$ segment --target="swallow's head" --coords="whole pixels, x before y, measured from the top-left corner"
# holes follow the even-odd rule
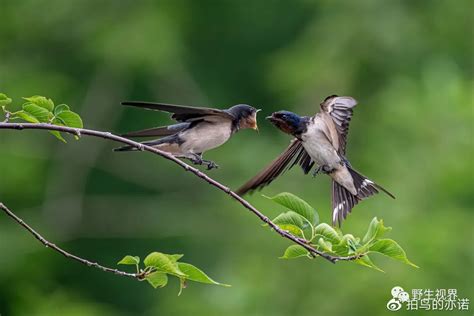
[[[257,114],[260,110],[253,107],[249,105],[244,104],[240,104],[232,107],[228,109],[228,112],[232,114],[236,119],[236,123],[239,129],[251,128],[258,131]]]
[[[269,121],[282,131],[288,134],[294,135],[298,133],[301,128],[303,122],[302,118],[298,115],[292,112],[286,111],[273,112],[271,116],[266,117]]]

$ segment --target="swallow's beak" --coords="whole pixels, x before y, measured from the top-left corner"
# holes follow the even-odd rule
[[[251,128],[259,133],[259,131],[257,123],[257,113],[262,110],[261,109],[257,109],[254,114],[252,118],[253,118],[252,122],[251,123]]]
[[[269,121],[274,124],[279,120],[275,117],[274,113],[271,115],[266,117],[265,119],[269,120]]]

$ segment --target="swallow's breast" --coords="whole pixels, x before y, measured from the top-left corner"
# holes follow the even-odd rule
[[[181,148],[183,152],[203,153],[208,150],[218,147],[226,142],[230,137],[232,132],[230,120],[223,120],[216,122],[207,122],[205,121],[186,131],[180,134],[180,137],[183,141]]]
[[[307,130],[301,136],[303,142],[303,146],[313,160],[320,166],[326,165],[332,168],[335,168],[340,160],[340,158],[337,153],[335,149],[328,139],[324,132],[324,122],[320,120],[315,120],[308,125]]]

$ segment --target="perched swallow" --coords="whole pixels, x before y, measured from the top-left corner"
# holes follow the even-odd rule
[[[350,97],[340,97],[333,95],[328,97],[320,104],[321,108],[317,114],[311,117],[305,116],[301,117],[294,113],[286,111],[276,112],[266,118],[282,131],[295,137],[287,149],[280,155],[267,167],[236,191],[240,195],[261,188],[269,184],[286,170],[297,164],[301,166],[305,174],[309,173],[313,166],[317,165],[312,176],[322,173],[329,175],[332,179],[332,204],[333,210],[332,219],[333,225],[341,224],[353,207],[362,200],[377,193],[380,189],[393,198],[395,197],[379,185],[354,170],[345,156],[346,142],[350,121],[353,113],[353,109],[357,104],[356,100]]]
[[[155,140],[147,141],[142,143],[170,153],[179,158],[185,158],[191,160],[194,164],[205,165],[210,169],[219,167],[212,161],[202,159],[202,154],[206,151],[220,146],[230,139],[232,135],[241,129],[250,128],[258,131],[257,120],[256,118],[258,110],[251,106],[244,104],[239,104],[223,110],[219,109],[166,104],[135,101],[122,102],[123,105],[132,106],[172,113],[171,118],[179,122],[173,125],[153,128],[127,133],[122,136],[127,137],[147,137],[160,136],[161,138]],[[113,151],[132,151],[137,149],[130,146],[119,147]]]

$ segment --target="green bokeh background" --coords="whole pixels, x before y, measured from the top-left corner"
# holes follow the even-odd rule
[[[396,201],[380,195],[358,205],[343,226],[345,232],[362,235],[375,215],[394,228],[389,235],[400,243],[420,270],[379,256],[374,259],[386,274],[348,263],[333,265],[322,260],[277,260],[289,242],[263,227],[257,218],[222,193],[170,162],[146,153],[112,153],[113,143],[87,137],[64,144],[42,131],[0,131],[0,200],[56,244],[78,255],[112,267],[125,253],[143,256],[154,250],[185,254],[185,260],[201,267],[217,280],[232,284],[231,289],[192,283],[179,298],[176,279],[165,289],[153,290],[147,284],[101,272],[69,260],[42,246],[10,219],[0,213],[0,315],[390,315],[386,307],[392,286],[411,288],[456,288],[460,296],[473,299],[474,236],[471,224],[474,200],[473,149],[473,1],[260,1],[114,1],[4,0],[0,2],[0,91],[16,99],[35,94],[45,95],[80,112],[88,128],[121,132],[169,123],[168,115],[121,107],[120,102],[127,99],[222,107],[244,102],[263,109],[259,134],[249,130],[241,131],[224,146],[206,154],[222,166],[208,174],[235,189],[283,150],[290,139],[262,119],[274,110],[288,109],[309,116],[317,111],[319,102],[329,94],[351,95],[359,101],[351,125],[347,154],[355,167],[396,194]],[[262,192],[268,195],[290,190],[315,206],[323,221],[330,221],[330,182],[326,177],[310,178],[294,168]],[[281,210],[256,193],[248,199],[268,215],[273,217]]]

